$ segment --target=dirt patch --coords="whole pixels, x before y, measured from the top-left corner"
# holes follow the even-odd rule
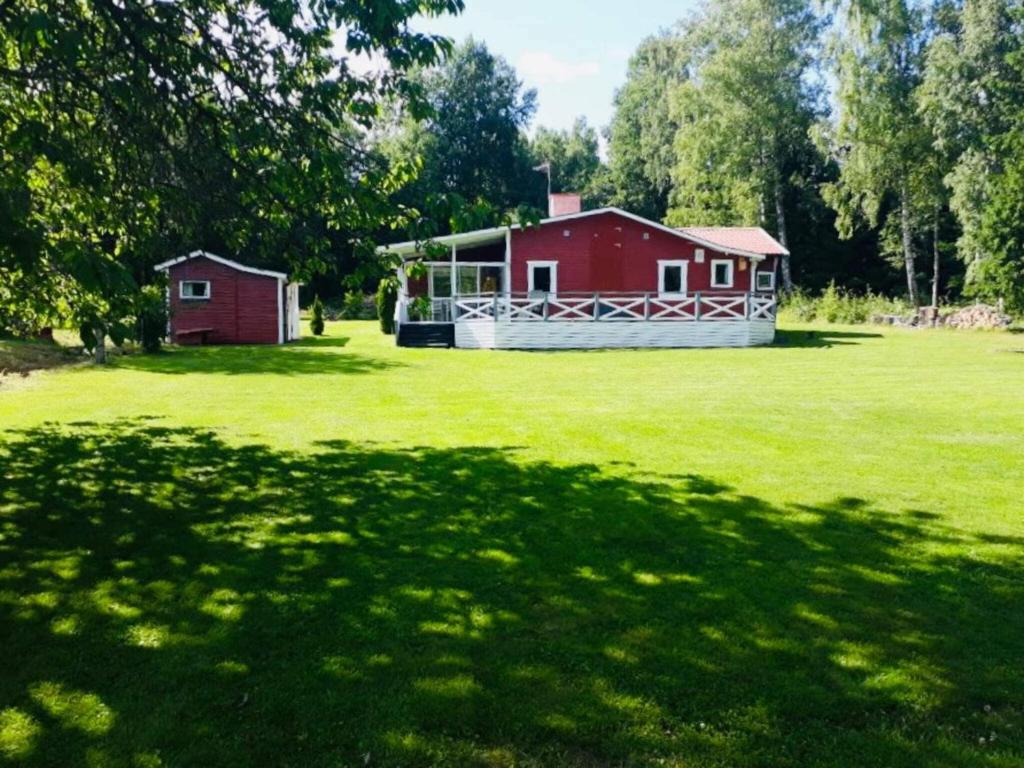
[[[17,376],[23,377],[28,376],[31,372],[69,365],[87,359],[81,347],[68,347],[54,341],[29,341],[0,339],[0,385],[5,378]]]

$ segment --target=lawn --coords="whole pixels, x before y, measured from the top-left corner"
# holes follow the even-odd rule
[[[1022,766],[1024,748],[1024,335],[818,326],[785,329],[777,346],[763,349],[536,353],[397,349],[369,323],[337,323],[324,338],[282,348],[201,348],[35,373],[0,383],[0,762],[61,766],[665,765],[670,766]]]

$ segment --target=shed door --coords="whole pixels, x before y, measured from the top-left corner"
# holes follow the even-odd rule
[[[288,341],[300,339],[301,333],[299,311],[299,283],[289,283],[286,288],[285,301],[285,316],[286,328],[285,339]]]

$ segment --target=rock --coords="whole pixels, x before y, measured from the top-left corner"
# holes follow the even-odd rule
[[[994,307],[983,304],[977,304],[972,306],[961,308],[950,313],[941,318],[941,324],[949,328],[972,329],[1001,329],[1008,328],[1011,323],[1011,318]]]

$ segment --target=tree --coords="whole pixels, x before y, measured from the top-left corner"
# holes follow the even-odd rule
[[[924,11],[904,0],[888,0],[879,4],[850,3],[836,45],[839,117],[831,136],[822,135],[821,142],[839,160],[840,176],[837,182],[824,186],[824,198],[838,211],[837,227],[844,238],[851,235],[858,217],[863,216],[871,226],[883,225],[883,243],[887,251],[902,257],[909,299],[915,305],[920,304],[916,280],[915,239],[921,220],[929,218],[936,205],[938,171],[931,133],[916,107],[916,90],[922,82],[926,36]]]
[[[511,209],[531,199],[530,184],[539,189],[536,176],[531,173],[527,143],[523,133],[536,109],[536,91],[525,89],[512,66],[500,56],[493,55],[484,44],[470,38],[456,48],[442,65],[421,69],[414,78],[432,112],[424,121],[401,113],[401,123],[381,143],[381,150],[391,158],[418,158],[421,168],[416,181],[403,189],[396,197],[404,204],[421,209],[427,201],[443,197],[475,203],[482,202],[500,211]],[[532,201],[539,199],[534,191]]]
[[[800,176],[809,130],[818,112],[818,94],[809,77],[821,25],[808,0],[717,0],[692,31],[702,44],[695,46],[694,76],[676,86],[673,95],[674,114],[678,126],[674,141],[673,187],[668,222],[682,224],[756,224],[773,226],[783,246],[789,245],[785,202],[795,173]],[[789,256],[782,257],[783,289],[788,292],[793,288]]]
[[[598,207],[603,201],[598,187],[599,175],[602,167],[599,152],[598,136],[596,130],[588,125],[585,117],[578,117],[571,129],[561,131],[542,127],[538,128],[529,146],[532,166],[549,161],[551,165],[551,189],[556,192],[577,192],[583,195],[585,207]]]
[[[216,0],[185,0],[175,3],[54,0],[16,0],[0,4],[0,216],[0,271],[59,294],[81,326],[91,330],[101,360],[105,335],[119,327],[151,265],[186,242],[212,236],[258,261],[283,259],[300,275],[323,268],[331,233],[344,233],[358,252],[372,251],[366,236],[387,221],[400,223],[401,215],[389,206],[389,196],[411,171],[405,164],[389,163],[365,149],[357,138],[375,124],[382,101],[401,100],[420,116],[426,108],[405,72],[435,63],[448,46],[444,39],[411,31],[406,23],[416,13],[437,14],[461,11],[462,0],[383,0],[373,3],[304,3],[297,0],[227,3]],[[348,53],[378,55],[388,64],[385,73],[358,74],[335,48],[337,35],[343,33]]]
[[[614,103],[615,111],[608,132],[609,171],[612,203],[652,219],[662,220],[667,212],[672,183],[671,173],[674,163],[673,142],[678,125],[669,108],[669,95],[676,86],[690,77],[691,51],[692,42],[686,25],[675,30],[662,32],[643,41],[629,60],[626,84],[616,92]]]
[[[318,294],[314,299],[311,310],[310,330],[314,336],[319,336],[323,335],[325,326],[324,319],[324,306]]]
[[[1018,256],[1024,248],[1024,236],[1013,200],[1019,199],[1022,157],[1018,135],[1024,125],[1024,7],[1008,0],[967,0],[961,7],[939,7],[939,30],[929,45],[924,80],[919,90],[919,110],[933,133],[935,150],[946,160],[945,182],[950,194],[949,205],[961,229],[956,253],[967,268],[966,292],[984,298],[1008,297],[1017,308],[1024,308],[1024,291],[1020,278],[1024,270]]]

